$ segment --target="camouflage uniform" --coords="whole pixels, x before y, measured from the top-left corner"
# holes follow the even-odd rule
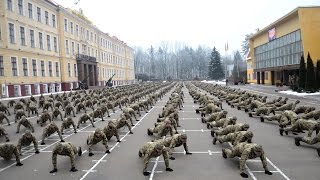
[[[300,102],[301,101],[297,100],[293,103],[285,104],[280,107],[276,108],[275,111],[279,111],[292,110],[293,111],[295,109],[296,105],[300,103]]]
[[[100,142],[101,141],[103,142],[101,143],[105,146],[106,150],[106,153],[110,153],[107,142],[106,137],[106,136],[101,129],[97,128],[94,133],[90,134],[87,139],[87,145],[89,145],[89,156],[95,155],[92,152],[92,146]]]
[[[55,117],[56,119],[60,114],[61,121],[63,121],[62,114],[60,110],[56,107],[55,107],[54,111],[52,113],[52,121]]]
[[[252,113],[252,112],[249,113],[249,117],[250,117],[254,116],[252,115],[259,116],[261,115],[259,114],[268,115],[272,112],[273,112],[275,116],[274,108],[275,110],[275,107],[267,107],[263,106],[258,108],[257,108],[255,112]]]
[[[300,107],[296,107],[294,110],[295,113],[298,114],[302,113],[306,114],[310,112],[315,110],[315,107],[307,106],[298,106]]]
[[[108,125],[104,127],[103,131],[106,136],[106,137],[109,141],[112,137],[112,136],[116,136],[117,142],[121,142],[120,140],[116,126],[113,121],[109,121]]]
[[[30,131],[26,131],[23,136],[19,139],[17,146],[17,148],[19,152],[20,156],[21,154],[22,156],[21,149],[23,146],[29,146],[32,142],[34,145],[35,153],[39,154],[38,143],[36,139],[32,134]]]
[[[70,128],[71,124],[72,125],[74,129],[74,133],[77,133],[75,124],[71,117],[67,117],[69,118],[65,118],[61,125],[61,134],[64,134],[64,129],[66,129]]]
[[[65,109],[65,113],[64,117],[65,119],[67,115],[71,115],[71,111],[72,112],[74,117],[76,117],[75,114],[74,109],[70,104],[66,106]]]
[[[70,157],[71,163],[71,167],[72,167],[70,171],[75,172],[78,170],[75,167],[75,157],[78,152],[78,155],[81,156],[82,152],[80,146],[78,150],[72,143],[68,142],[61,143],[59,142],[54,148],[52,152],[52,160],[53,168],[55,168],[51,171],[49,172],[52,173],[57,172],[57,155],[68,156]]]
[[[115,124],[117,129],[119,129],[125,126],[126,125],[128,127],[130,134],[133,134],[131,127],[129,123],[124,116],[119,116],[121,117],[116,120],[113,120],[111,121]]]
[[[234,146],[238,144],[239,143],[246,142],[251,143],[253,135],[254,134],[250,131],[237,131],[239,132],[229,133],[230,134],[214,137],[213,144],[215,144],[217,140],[218,141],[221,143],[227,142],[231,142]]]
[[[128,107],[129,108],[125,108],[123,111],[123,112],[127,119],[130,119],[131,124],[133,125],[132,119],[132,115],[134,117],[136,121],[138,121],[136,117],[135,112],[132,108]]]
[[[147,131],[148,135],[153,135],[153,133],[157,133],[157,134],[156,138],[158,139],[164,137],[162,136],[166,136],[170,131],[170,135],[173,136],[173,133],[171,123],[171,122],[167,120],[165,121],[156,127],[154,128],[149,128]]]
[[[51,123],[52,120],[50,114],[46,111],[44,111],[41,115],[39,119],[38,118],[37,123],[40,123],[41,128],[46,122],[48,119]]]
[[[161,155],[163,155],[164,160],[165,162],[166,170],[169,171],[174,171],[170,168],[169,167],[169,156],[168,149],[164,146],[158,143],[154,142],[149,142],[143,146],[139,151],[139,157],[145,156],[144,157],[144,163],[143,174],[147,176],[147,175],[151,174],[145,170],[147,170],[147,166],[151,158],[155,158]]]
[[[215,130],[213,134],[215,133],[217,135],[227,135],[227,134],[239,131],[247,131],[248,128],[249,130],[249,124],[245,124],[240,123],[233,125],[229,125],[222,129],[216,131]]]
[[[280,122],[280,120],[282,116],[281,114],[278,114],[274,115],[264,116],[260,117],[262,123],[263,121],[264,123],[264,119],[268,120],[269,121],[276,121]]]
[[[92,120],[89,115],[85,113],[86,114],[81,115],[78,121],[78,122],[77,128],[79,128],[81,123],[86,123],[87,120],[89,120],[94,128],[95,126]]]
[[[216,121],[221,119],[222,118],[226,118],[226,116],[228,112],[226,111],[222,111],[214,113],[213,113],[207,118],[202,117],[201,119],[203,123],[208,122],[206,123]]]
[[[5,136],[6,142],[9,142],[9,139],[7,131],[1,126],[0,127],[0,137],[3,136]]]
[[[236,123],[237,118],[234,115],[233,117],[223,118],[219,120],[211,122],[212,123],[207,123],[207,128],[216,128],[221,127],[223,128],[229,125],[232,125]]]
[[[58,127],[55,123],[51,122],[53,123],[48,124],[43,130],[42,139],[41,145],[42,145],[46,144],[44,143],[44,139],[54,133],[57,132],[58,135],[61,140],[61,142],[65,142],[64,141],[62,137],[61,133]]]
[[[31,122],[30,122],[24,115],[18,123],[17,128],[17,132],[15,133],[19,133],[20,127],[22,125],[28,129],[29,129],[33,132],[34,132],[34,128]]]
[[[13,154],[15,155],[17,164],[15,165],[20,166],[24,165],[20,162],[20,156],[18,150],[16,146],[10,143],[11,144],[6,143],[4,144],[0,144],[0,156],[4,158],[4,160],[8,161],[12,159]]]
[[[241,175],[245,172],[245,167],[247,159],[253,159],[259,157],[260,157],[261,161],[262,161],[263,167],[266,173],[267,174],[271,175],[272,173],[268,170],[267,165],[267,161],[263,150],[261,145],[259,145],[252,143],[242,142],[233,147],[230,151],[230,149],[224,149],[222,150],[224,158],[229,158],[240,157],[240,173]]]
[[[299,132],[304,130],[308,130],[308,132],[307,136],[310,137],[315,129],[317,135],[320,129],[320,122],[319,122],[312,120],[298,119],[291,127],[287,127],[283,129],[281,127],[280,132],[281,136],[284,130],[285,131],[287,135],[288,131]]]
[[[167,137],[167,138],[155,141],[155,142],[165,146],[166,147],[170,148],[170,155],[171,155],[174,148],[183,145],[185,151],[187,155],[191,154],[188,149],[187,142],[187,135],[185,134],[176,134],[171,137]]]
[[[290,124],[294,124],[298,118],[297,114],[293,111],[289,110],[284,111],[282,114],[281,112],[281,117],[279,123],[281,127],[285,127],[285,126]]]
[[[320,118],[320,110],[316,110],[312,111],[306,114],[302,115],[303,120],[304,119],[308,119],[312,118],[316,119],[316,120]]]
[[[10,126],[10,122],[6,115],[2,112],[0,112],[0,124],[2,124],[4,119],[6,119],[6,120],[8,124],[8,126]]]
[[[16,114],[15,119],[15,123],[17,123],[17,121],[21,119],[22,116],[26,116],[25,111],[23,109],[19,109]]]

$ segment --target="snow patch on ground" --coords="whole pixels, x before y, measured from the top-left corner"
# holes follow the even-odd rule
[[[320,95],[320,92],[312,93],[299,93],[291,90],[287,90],[285,91],[279,91],[279,93],[288,94],[288,95],[303,96],[311,96],[314,95],[312,96],[319,95]]]
[[[216,80],[210,81],[205,80],[201,81],[201,82],[213,84],[224,85],[226,85],[226,82],[220,81],[214,81]]]

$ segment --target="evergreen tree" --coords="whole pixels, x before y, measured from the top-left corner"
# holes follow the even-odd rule
[[[320,60],[317,61],[316,74],[316,84],[315,82],[316,86],[316,89],[319,90],[320,88]]]
[[[224,78],[224,72],[221,63],[221,58],[220,54],[216,49],[215,47],[214,47],[211,53],[209,65],[209,69],[208,70],[209,74],[208,74],[210,79],[218,80]]]
[[[305,89],[308,91],[314,91],[315,89],[315,80],[314,65],[309,53],[308,52],[307,63],[306,80]]]
[[[306,70],[304,57],[302,54],[300,62],[299,75],[299,79],[298,84],[300,90],[301,88],[301,90],[305,88],[306,72]]]

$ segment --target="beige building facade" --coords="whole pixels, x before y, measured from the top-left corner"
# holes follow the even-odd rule
[[[106,81],[114,74],[113,85],[120,85],[133,83],[134,79],[133,54],[133,49],[124,42],[101,31],[86,18],[81,11],[70,10],[52,2],[47,0],[1,0],[0,11],[0,73],[1,97],[13,97],[44,93],[66,91],[78,87],[80,81],[86,80],[89,86],[104,86]]]

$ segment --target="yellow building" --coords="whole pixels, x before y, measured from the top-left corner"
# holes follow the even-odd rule
[[[270,84],[274,85],[278,83],[288,84],[289,76],[294,75],[298,76],[300,60],[302,55],[306,58],[309,51],[314,63],[320,59],[320,53],[319,49],[320,45],[320,6],[315,7],[299,7],[263,29],[259,31],[250,38],[250,55],[251,59],[246,60],[253,68],[253,70],[248,71],[248,77],[252,77],[253,80],[249,81],[259,84]]]
[[[132,83],[134,79],[133,54],[133,49],[123,42],[102,32],[89,20],[83,15],[82,11],[76,11],[65,8],[48,0],[0,0],[0,71],[1,97],[7,97],[22,96],[36,94],[63,91],[78,87],[78,82],[87,79],[89,86],[104,86],[106,81],[115,73],[114,84],[117,85]],[[107,68],[111,72],[102,76],[100,71],[103,67],[108,73]]]

